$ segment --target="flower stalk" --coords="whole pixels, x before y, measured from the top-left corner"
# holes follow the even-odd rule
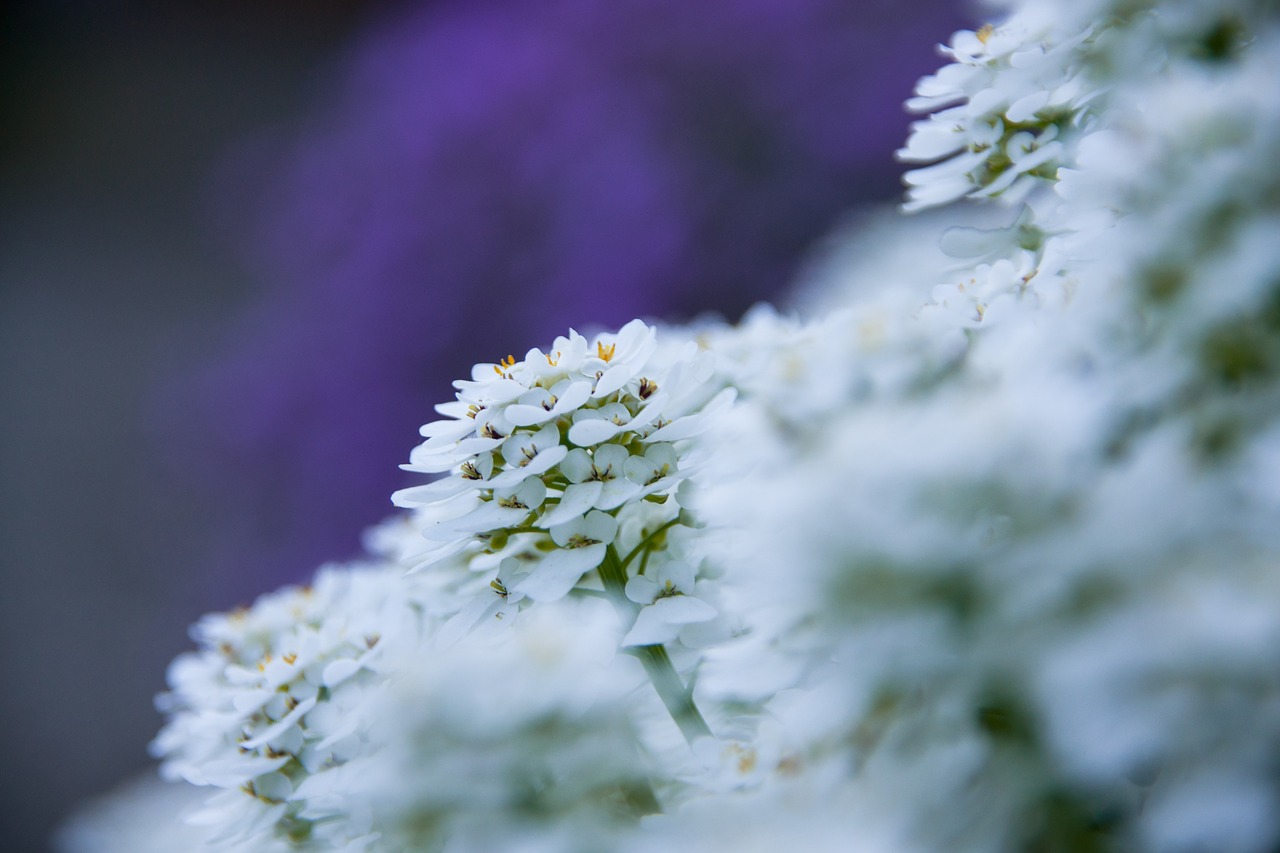
[[[690,689],[685,685],[676,670],[663,644],[637,646],[630,651],[641,663],[660,698],[687,741],[691,744],[701,738],[711,736],[711,731],[693,700]],[[613,546],[609,546],[598,570],[607,594],[625,619],[634,619],[639,607],[625,595],[626,575],[624,567]],[[636,555],[633,551],[628,557],[628,562]]]

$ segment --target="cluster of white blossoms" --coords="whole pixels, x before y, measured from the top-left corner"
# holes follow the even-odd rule
[[[308,588],[288,588],[261,598],[253,607],[204,617],[192,630],[201,650],[178,657],[169,670],[170,691],[158,698],[158,706],[172,718],[153,743],[153,754],[163,759],[164,778],[222,790],[192,817],[193,822],[213,826],[209,841],[231,845],[268,838],[308,839],[315,822],[332,817],[310,797],[318,779],[365,752],[371,738],[370,723],[359,714],[366,691],[382,682],[386,659],[402,652],[395,646],[416,646],[424,629],[424,609],[396,566],[323,568]]]
[[[944,52],[956,61],[920,82],[916,96],[906,103],[911,111],[932,113],[927,119],[915,123],[906,145],[897,154],[903,161],[933,164],[906,172],[905,179],[910,187],[905,209],[911,211],[951,202],[962,197],[981,198],[1003,196],[1012,201],[1023,200],[1038,180],[1053,180],[1064,148],[1063,137],[1069,136],[1082,120],[1087,101],[1096,92],[1081,78],[1082,46],[1092,35],[1091,29],[1061,37],[1051,21],[1031,21],[1020,18],[1000,27],[987,25],[977,31],[959,31]]]
[[[457,381],[457,400],[436,407],[446,418],[423,426],[424,443],[412,452],[407,471],[449,475],[427,485],[401,490],[392,497],[396,505],[415,509],[431,547],[419,555],[419,568],[459,554],[481,572],[499,568],[490,585],[493,589],[507,608],[526,597],[535,601],[556,601],[607,560],[628,512],[648,502],[676,510],[675,491],[692,470],[683,448],[733,399],[731,388],[708,400],[713,360],[693,342],[660,351],[655,330],[637,319],[615,334],[603,334],[590,341],[575,332],[557,339],[548,353],[534,348],[518,363],[511,355],[498,364],[476,364],[471,381]],[[674,522],[677,512],[668,511],[653,532]]]
[[[402,851],[760,849],[903,851],[1270,851],[1280,838],[1280,288],[1280,8],[1262,0],[1009,0],[1006,17],[951,40],[948,66],[922,82],[910,108],[933,113],[916,126],[903,157],[937,164],[908,173],[910,209],[999,197],[1003,203],[865,221],[809,278],[794,317],[761,306],[736,326],[654,327],[638,321],[591,338],[573,333],[523,358],[478,365],[405,466],[437,479],[395,494],[405,513],[374,531],[365,565],[325,568],[310,589],[269,594],[248,610],[205,618],[194,630],[200,649],[175,661],[161,706],[170,719],[154,744],[165,778],[213,793],[189,818],[156,829],[157,849]],[[131,820],[156,821],[157,794],[143,788],[78,819],[62,837],[66,851],[145,851],[144,833],[117,831]]]

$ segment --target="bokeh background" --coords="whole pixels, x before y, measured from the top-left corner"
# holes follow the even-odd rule
[[[863,207],[896,200],[900,170],[891,155],[907,134],[902,104],[916,78],[939,65],[933,47],[970,20],[958,0],[429,0],[399,4],[346,0],[51,0],[8,4],[0,38],[0,484],[0,785],[0,838],[6,851],[43,850],[55,824],[79,803],[147,766],[146,745],[160,722],[151,707],[168,661],[187,646],[185,627],[206,610],[227,608],[358,551],[361,529],[385,516],[418,427],[471,363],[523,352],[567,329],[617,325],[634,316],[679,320],[710,313],[732,320],[755,301],[778,298],[828,233]]]

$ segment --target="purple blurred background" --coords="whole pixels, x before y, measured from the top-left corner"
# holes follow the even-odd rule
[[[807,251],[855,206],[897,199],[900,173],[891,153],[906,137],[902,103],[915,79],[938,65],[933,46],[965,22],[955,0],[903,4],[871,0],[448,0],[396,5],[330,0],[206,0],[178,4],[149,0],[18,4],[4,14],[0,187],[0,405],[4,414],[0,611],[4,767],[0,832],[6,850],[35,850],[66,810],[145,764],[145,744],[159,724],[150,702],[192,619],[308,574],[321,561],[353,554],[362,528],[386,515],[418,426],[470,365],[545,342],[568,327],[616,326],[636,315],[680,320],[708,310],[733,319],[753,302],[780,294]]]

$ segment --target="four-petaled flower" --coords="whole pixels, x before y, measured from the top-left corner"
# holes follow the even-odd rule
[[[635,603],[643,605],[632,627],[622,641],[623,646],[638,646],[664,644],[673,641],[686,625],[710,621],[718,614],[715,608],[695,595],[695,573],[692,567],[681,561],[669,561],[643,575],[638,575],[628,580],[625,589],[627,597]]]

